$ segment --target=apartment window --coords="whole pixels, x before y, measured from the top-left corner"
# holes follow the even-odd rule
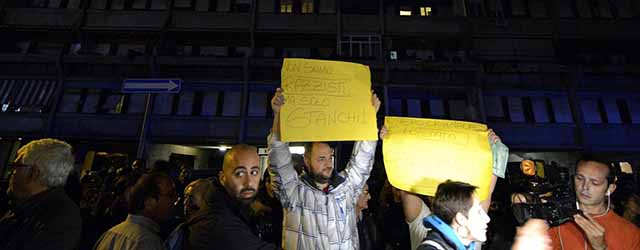
[[[292,13],[293,7],[293,0],[281,0],[280,3],[280,13]]]
[[[36,112],[40,113],[45,112],[51,102],[58,81],[48,80],[0,80],[0,103],[2,106],[2,112]]]
[[[426,6],[422,6],[424,7],[420,7],[420,16],[431,16],[432,14],[432,7]]]
[[[400,12],[400,16],[410,16],[412,15],[412,11],[409,9],[401,9]]]
[[[410,6],[401,6],[400,9],[400,13],[399,11],[400,16],[412,16],[413,12],[412,14],[412,7]]]
[[[314,7],[313,0],[303,0],[302,5],[302,13],[305,14],[310,14],[314,12]]]

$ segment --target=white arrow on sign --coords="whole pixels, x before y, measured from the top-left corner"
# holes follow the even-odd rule
[[[179,86],[173,81],[170,80],[170,81],[162,83],[127,83],[126,88],[129,89],[143,89],[141,90],[148,89],[161,89],[172,90]]]
[[[173,79],[125,79],[123,86],[123,92],[128,93],[173,93],[179,91],[181,84],[181,80]]]

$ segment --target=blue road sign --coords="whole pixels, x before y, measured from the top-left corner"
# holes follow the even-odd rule
[[[122,90],[123,93],[177,93],[180,91],[182,79],[125,79],[123,83]]]

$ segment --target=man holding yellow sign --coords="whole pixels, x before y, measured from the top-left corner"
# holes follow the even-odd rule
[[[370,89],[369,71],[365,66],[351,63],[296,59],[284,62],[282,73],[282,83],[284,90],[278,88],[271,102],[274,115],[273,127],[269,139],[269,169],[275,194],[280,201],[284,210],[283,234],[282,247],[287,250],[322,249],[360,249],[355,212],[356,202],[369,176],[374,163],[377,141],[376,114],[380,107],[380,100]],[[325,141],[362,139],[354,144],[352,156],[344,171],[337,173],[333,165],[333,150]],[[294,169],[289,148],[289,141],[313,141],[305,146],[304,160],[306,167],[300,177]],[[380,136],[384,136],[385,130],[381,129]]]

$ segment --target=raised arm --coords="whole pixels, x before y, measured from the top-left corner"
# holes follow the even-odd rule
[[[506,170],[504,166],[500,166],[506,164],[500,161],[505,161],[508,159],[493,159],[493,173],[491,179],[489,190],[489,194],[487,198],[481,202],[481,205],[486,212],[488,212],[490,207],[492,194],[494,190],[499,176],[504,177],[504,171]],[[508,149],[506,145],[502,144],[499,136],[490,128],[488,131],[488,136],[490,144],[494,146],[491,147],[492,151],[492,155],[495,156],[499,155],[500,150],[506,151],[506,156],[508,156]],[[497,150],[498,152],[493,152]]]
[[[280,110],[285,101],[282,89],[278,88],[271,102],[271,104],[274,114],[273,126],[270,134],[268,138],[269,164],[271,166],[267,169],[272,177],[271,182],[275,195],[280,201],[283,207],[288,206],[289,204],[289,198],[298,183],[298,175],[294,168],[288,143],[280,141]]]
[[[369,177],[371,171],[375,160],[375,152],[377,144],[377,140],[375,141],[361,141],[355,142],[351,156],[351,157],[344,171],[344,176],[355,191],[355,196],[358,196],[363,189],[365,183]],[[372,90],[371,95],[371,104],[375,109],[376,113],[378,112],[381,103],[376,94]],[[380,131],[380,136],[384,136],[386,132],[386,128],[383,127]]]
[[[409,223],[413,222],[417,219],[422,219],[418,218],[424,206],[426,206],[419,196],[415,194],[401,190],[399,190],[401,196],[402,204],[406,222]]]

